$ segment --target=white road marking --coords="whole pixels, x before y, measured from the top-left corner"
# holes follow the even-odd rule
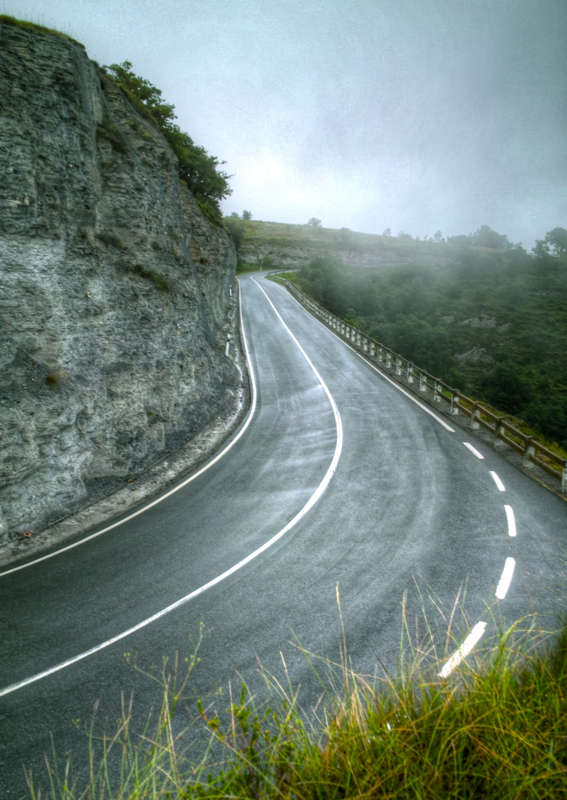
[[[25,564],[17,566],[0,573],[0,578],[4,576],[29,567],[33,565],[51,558],[85,543],[125,523],[143,513],[147,510],[158,504],[184,487],[201,475],[223,457],[236,443],[242,436],[250,424],[255,412],[257,401],[257,395],[255,377],[251,366],[242,318],[242,306],[240,306],[240,321],[246,358],[248,364],[251,383],[252,394],[250,411],[243,426],[234,439],[209,462],[181,483],[166,493],[137,511],[97,532],[47,555],[38,558]]]
[[[334,400],[323,380],[275,308],[263,289],[259,287],[273,307],[275,312],[313,370],[329,399],[334,413],[337,432],[337,439],[333,459],[323,479],[309,500],[290,522],[269,540],[235,565],[215,578],[159,612],[116,636],[78,655],[42,672],[0,690],[0,697],[13,692],[87,658],[150,624],[205,592],[242,568],[278,541],[304,517],[322,495],[336,470],[342,449],[343,435],[342,424],[339,412]],[[244,330],[242,326],[243,337],[251,376],[253,375]],[[255,403],[256,393],[255,384],[253,380]]]
[[[491,475],[498,489],[503,492],[505,491],[505,488],[501,480],[495,471],[490,471],[490,475]]]
[[[486,626],[486,622],[478,622],[458,649],[447,661],[438,675],[445,679],[462,661],[472,650],[485,632]]]
[[[464,445],[478,458],[482,460],[484,459],[484,456],[469,443],[467,442],[463,442]]]
[[[514,513],[512,507],[508,505],[504,506],[507,518],[508,528],[508,532],[510,537],[516,537],[517,533]]]
[[[509,588],[513,575],[515,567],[515,559],[509,556],[506,560],[503,572],[495,593],[498,599],[504,599]]]
[[[395,381],[369,361],[360,353],[325,325],[305,308],[299,302],[289,291],[279,284],[275,283],[276,287],[277,286],[289,296],[313,319],[359,357],[375,371],[381,376],[433,418],[447,430],[450,432],[456,432],[445,421],[440,418],[432,411],[404,389]]]

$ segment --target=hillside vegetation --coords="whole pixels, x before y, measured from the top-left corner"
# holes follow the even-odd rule
[[[539,243],[531,256],[519,246],[499,249],[464,247],[445,265],[407,265],[369,269],[349,266],[328,255],[315,259],[298,271],[294,279],[298,285],[325,308],[455,388],[525,420],[544,436],[566,448],[567,443],[567,257],[562,251],[555,255]]]

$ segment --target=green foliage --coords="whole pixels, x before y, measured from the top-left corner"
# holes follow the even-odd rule
[[[212,224],[219,226],[223,220],[219,203],[233,192],[227,183],[231,176],[219,169],[224,163],[208,153],[204,147],[196,145],[188,134],[182,131],[173,121],[176,117],[174,112],[175,106],[167,103],[163,100],[161,91],[147,80],[133,73],[131,62],[125,61],[121,64],[113,64],[105,68],[120,88],[136,108],[145,116],[153,120],[157,125],[177,156],[179,163],[179,176],[195,197],[204,215]]]
[[[567,365],[564,355],[567,349],[567,256],[554,257],[546,251],[539,257],[531,257],[520,246],[485,249],[466,247],[454,264],[443,266],[349,267],[328,256],[316,258],[297,272],[297,284],[324,307],[426,371],[467,394],[523,419],[539,434],[565,447],[567,442]],[[486,353],[482,359],[460,357],[475,350]]]
[[[567,255],[567,230],[561,227],[557,227],[547,233],[544,240],[536,240],[536,246],[533,250],[534,254],[540,258],[546,254],[551,253],[553,256],[560,257]]]
[[[311,226],[314,228],[318,229],[322,227],[322,223],[320,219],[314,217],[310,219],[309,220],[307,224],[307,225]]]
[[[244,234],[244,230],[242,222],[236,213],[236,216],[232,215],[228,218],[224,218],[223,224],[231,236],[234,242],[236,250],[238,253]]]
[[[68,35],[57,30],[48,28],[32,22],[20,20],[8,15],[0,14],[0,24],[4,24],[20,28],[27,31],[44,35],[56,35],[64,38],[76,45],[84,49],[84,45]]]
[[[97,140],[103,139],[109,142],[113,148],[113,149],[123,153],[127,153],[128,147],[125,138],[116,126],[112,122],[108,116],[105,116],[101,124],[97,126]]]
[[[451,632],[452,614],[444,653],[438,653],[433,635],[409,635],[409,619],[404,619],[398,672],[371,679],[352,672],[344,644],[339,665],[301,651],[322,687],[321,710],[309,717],[301,708],[299,689],[262,671],[267,697],[256,699],[244,683],[235,697],[230,689],[229,703],[212,697],[208,705],[193,697],[188,680],[199,661],[195,652],[186,662],[186,677],[181,679],[178,658],[171,668],[165,658],[161,675],[140,670],[129,653],[127,662],[163,687],[163,704],[136,739],[132,703],[123,707],[116,734],[97,736],[95,722],[75,724],[89,736],[90,758],[85,770],[89,785],[80,795],[70,764],[59,769],[55,751],[47,763],[51,800],[128,800],[178,800],[236,798],[243,800],[327,800],[389,798],[404,800],[500,800],[504,798],[559,798],[564,796],[567,749],[564,697],[567,691],[567,628],[554,640],[530,627],[521,632],[521,622],[485,643],[483,656],[472,654],[447,679],[439,676],[439,667],[463,639]],[[28,779],[33,800],[41,798],[37,772]],[[195,742],[209,740],[202,757],[195,754]],[[189,725],[181,727],[183,709],[189,712]],[[114,750],[118,756],[120,769],[111,769]]]
[[[242,219],[245,220],[251,220],[252,218],[252,213],[248,210],[243,210],[242,215]]]
[[[169,291],[170,287],[166,278],[155,270],[149,269],[139,264],[134,264],[127,267],[128,271],[132,272],[149,281],[160,291],[165,292]]]

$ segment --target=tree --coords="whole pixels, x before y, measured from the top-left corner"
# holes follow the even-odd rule
[[[230,217],[224,220],[224,226],[231,236],[234,242],[236,251],[238,252],[244,235],[244,231],[242,223],[237,214],[233,213]]]
[[[322,223],[320,219],[313,217],[308,221],[307,225],[311,226],[315,228],[320,228],[322,227]]]
[[[567,230],[561,227],[557,227],[547,233],[544,240],[552,254],[553,255],[559,257],[565,255],[567,252]]]
[[[242,219],[245,220],[251,220],[252,218],[252,213],[248,210],[243,210],[242,215]]]
[[[408,233],[402,230],[400,231],[399,232],[397,238],[402,239],[412,239],[413,237]]]
[[[235,219],[240,219],[240,214],[239,216],[238,212],[233,212],[230,214],[230,218]]]
[[[439,243],[443,242],[442,232],[439,230],[437,231],[436,231],[432,238],[435,242]]]
[[[474,245],[497,249],[500,248],[509,248],[513,246],[509,241],[506,235],[499,234],[486,224],[479,227],[476,232],[472,236],[472,242]]]
[[[382,235],[387,237],[392,236],[391,228],[386,228],[383,233]]]

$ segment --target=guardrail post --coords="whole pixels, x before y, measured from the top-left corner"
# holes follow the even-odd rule
[[[451,406],[450,413],[454,415],[458,415],[459,411],[459,400],[458,396],[456,396],[454,392],[451,392]]]
[[[395,368],[396,374],[398,376],[402,374],[402,360],[398,357],[396,357],[396,364]]]
[[[535,456],[535,449],[532,444],[533,436],[526,436],[524,443],[523,466],[528,468],[532,468],[533,464],[530,459],[530,456]]]
[[[440,402],[441,400],[442,387],[441,386],[438,382],[434,380],[434,392],[433,401],[436,402]]]
[[[383,349],[381,345],[379,345],[377,356],[379,362],[381,362],[384,360],[383,357]]]
[[[386,351],[386,366],[389,370],[390,369],[392,364],[391,361],[391,355],[390,351]]]
[[[420,372],[419,379],[419,391],[423,392],[427,391],[427,384],[426,377],[423,372]]]
[[[227,335],[227,337],[225,349],[225,356],[228,356],[229,354],[230,344],[231,336],[229,332]]]
[[[370,357],[374,357],[373,358],[376,356],[375,345],[373,341],[371,339],[370,344]]]
[[[480,426],[478,420],[480,416],[480,412],[477,406],[477,402],[474,402],[471,409],[471,429],[478,429]]]
[[[498,418],[495,422],[494,439],[494,446],[501,446],[503,443],[504,445],[503,438],[505,435],[505,430],[502,424],[502,418]]]
[[[412,383],[414,379],[413,378],[413,366],[412,364],[408,362],[407,371],[407,377],[408,383]]]

